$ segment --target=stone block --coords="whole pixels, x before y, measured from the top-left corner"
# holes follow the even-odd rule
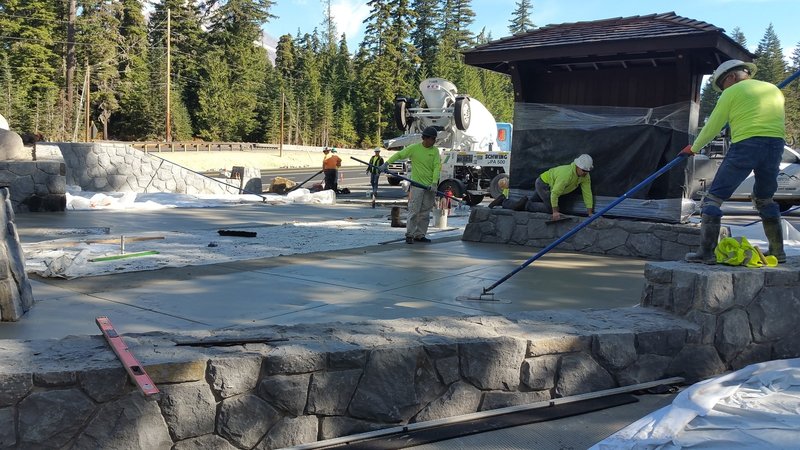
[[[755,299],[759,291],[763,288],[765,280],[765,271],[759,270],[742,270],[733,272],[732,276],[734,297],[734,305],[747,306]]]
[[[555,387],[555,376],[557,371],[559,356],[555,355],[546,355],[544,356],[535,357],[525,359],[522,365],[521,376],[521,381],[524,386],[532,390],[546,390]]]
[[[160,404],[163,415],[172,436],[177,440],[183,440],[189,438],[202,436],[213,432],[215,427],[215,419],[216,401],[207,382],[193,382],[180,384],[164,385],[160,387],[162,394]]]
[[[738,370],[751,364],[768,361],[775,359],[790,358],[800,356],[800,352],[796,352],[794,356],[780,356],[772,357],[772,346],[769,344],[751,344],[743,350],[734,358],[729,363],[733,370]],[[800,335],[795,338],[800,340]],[[786,340],[781,341],[786,343]]]
[[[92,401],[78,389],[69,389],[38,392],[33,393],[22,401],[19,406],[19,436],[21,447],[41,447],[58,448],[65,445],[76,436],[86,420],[91,416],[94,411],[95,407]]]
[[[693,308],[706,312],[718,314],[728,310],[734,306],[733,276],[731,271],[708,271],[700,272],[695,285],[694,301]]]
[[[363,369],[366,362],[367,352],[365,349],[355,349],[340,351],[333,351],[328,354],[328,358],[327,367],[331,369]]]
[[[719,316],[715,339],[715,346],[723,361],[729,362],[752,342],[752,336],[749,322],[747,314],[744,310],[738,309],[734,309],[724,313]]]
[[[205,450],[209,449],[220,450],[237,450],[237,448],[232,445],[226,440],[219,436],[212,434],[206,435],[181,441],[175,443],[171,450]]]
[[[146,398],[137,390],[122,398],[102,405],[79,436],[72,448],[91,448],[112,449],[117,448],[154,449],[171,449],[172,443],[168,429],[157,403]]]
[[[626,367],[632,363],[637,359],[636,339],[633,333],[603,333],[596,335],[593,341],[592,352],[595,358],[602,366],[611,371],[617,371]]]
[[[417,383],[428,383],[430,380],[417,380],[417,370],[420,358],[427,358],[422,348],[387,348],[373,350],[370,354],[362,377],[350,404],[349,411],[351,416],[375,422],[395,423],[408,420],[417,412],[419,401],[417,390]]]
[[[661,241],[654,239],[652,235],[648,233],[636,233],[629,236],[626,243],[626,247],[630,250],[630,255],[650,259],[659,259],[661,254]]]
[[[10,448],[15,446],[16,442],[16,433],[17,427],[15,409],[10,407],[8,408],[0,408],[0,424],[4,424],[0,429],[0,448]]]
[[[211,359],[208,363],[207,370],[207,377],[216,393],[223,398],[226,398],[253,390],[256,386],[260,373],[262,361],[261,357],[255,356],[244,356],[242,357],[232,357]]]
[[[589,355],[585,353],[576,353],[562,356],[556,384],[556,397],[563,397],[613,388],[616,387],[616,383],[612,376]]]
[[[258,386],[258,395],[273,406],[290,414],[296,416],[304,414],[307,398],[309,394],[309,385],[312,374],[299,374],[295,375],[277,375],[265,377],[261,380]]]
[[[387,428],[394,425],[379,423],[356,419],[349,417],[336,416],[332,417],[322,417],[320,420],[320,426],[319,435],[321,440],[333,439],[333,438],[382,429]]]
[[[780,340],[772,345],[772,359],[781,359],[796,358],[800,357],[800,329],[795,329],[794,331],[786,335]]]
[[[451,385],[445,393],[440,397],[434,400],[426,406],[413,418],[412,422],[421,422],[466,414],[476,412],[481,401],[482,392],[468,383],[464,382],[458,382]]]
[[[696,290],[695,286],[698,278],[698,274],[682,270],[674,270],[672,278],[672,292],[671,301],[672,307],[671,311],[682,316],[689,312],[695,302],[695,298]]]
[[[283,374],[306,373],[325,369],[326,361],[326,354],[303,345],[297,344],[291,345],[282,345],[275,348],[266,356],[264,363],[264,367],[267,374]]]
[[[780,265],[776,268],[774,268],[765,272],[765,286],[776,286],[787,287],[792,286],[796,289],[800,287],[800,283],[799,279],[800,273],[797,269],[791,268],[785,268],[785,266]]]
[[[796,293],[784,287],[773,286],[763,288],[752,303],[746,308],[750,319],[750,325],[756,342],[776,341],[790,335],[797,329],[797,325],[800,321],[800,299]]]
[[[709,345],[690,344],[685,346],[675,357],[668,367],[666,376],[680,376],[685,377],[688,382],[694,382],[717,375],[725,371],[726,367],[713,346]]]
[[[687,253],[693,250],[692,246],[669,241],[662,241],[660,259],[665,260],[680,260],[684,258]]]
[[[34,385],[44,387],[61,387],[75,385],[77,382],[77,374],[73,371],[66,371],[64,372],[49,372],[35,373],[33,379]]]
[[[308,394],[307,410],[308,414],[326,415],[330,416],[337,415],[344,415],[362,374],[364,370],[358,369],[330,372],[320,372],[314,373],[311,377],[311,382]]]
[[[551,399],[550,391],[545,390],[543,391],[519,392],[504,392],[494,391],[485,393],[483,400],[480,406],[480,411],[490,410],[514,406],[527,405],[543,401],[547,401]]]
[[[685,345],[687,333],[686,329],[672,329],[665,330],[641,332],[636,335],[636,346],[638,354],[655,354],[665,356],[674,356]]]
[[[713,344],[716,334],[717,324],[717,316],[713,314],[705,313],[696,310],[692,310],[684,317],[688,320],[698,325],[699,329],[695,332],[694,330],[688,330],[687,339],[687,343],[696,344]]]
[[[159,364],[153,364],[145,366],[147,373],[156,385],[164,383],[180,383],[204,380],[207,366],[207,361],[203,360],[196,360],[192,361],[185,361],[167,362]]]
[[[255,395],[247,394],[226,399],[222,401],[219,407],[219,414],[217,418],[216,429],[217,434],[229,440],[238,447],[253,448],[282,417],[277,410]]]
[[[673,270],[660,264],[647,263],[645,266],[644,274],[646,281],[650,284],[667,284],[672,282],[672,278]]]
[[[316,441],[318,433],[318,419],[314,416],[302,416],[300,417],[286,417],[278,421],[269,431],[265,437],[256,448],[258,450],[268,450],[286,448]]]
[[[459,349],[461,373],[465,379],[480,389],[509,390],[517,390],[520,382],[520,369],[526,354],[527,341],[506,337],[479,342],[460,344]]]
[[[434,364],[438,375],[441,382],[446,385],[450,385],[460,379],[459,357],[455,355],[446,358],[436,359]]]
[[[128,383],[128,375],[123,367],[105,369],[89,370],[78,373],[78,380],[81,387],[94,401],[101,403],[109,401],[127,394],[133,389],[132,385]]]
[[[620,386],[625,386],[663,379],[669,365],[672,360],[672,357],[649,354],[645,354],[639,356],[635,362],[617,373],[616,378]]]
[[[531,357],[552,354],[587,351],[591,348],[591,336],[561,335],[558,336],[544,337],[538,337],[530,341],[527,350],[527,356]]]

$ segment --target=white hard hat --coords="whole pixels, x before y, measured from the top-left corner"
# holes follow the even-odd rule
[[[720,92],[722,91],[722,87],[718,85],[718,82],[724,79],[727,74],[733,70],[737,69],[741,70],[746,68],[751,76],[755,75],[757,68],[755,64],[734,59],[723,62],[718,67],[712,75],[711,81],[712,87],[715,91]]]
[[[582,154],[573,161],[577,167],[589,173],[593,168],[593,161],[590,155],[586,154]]]

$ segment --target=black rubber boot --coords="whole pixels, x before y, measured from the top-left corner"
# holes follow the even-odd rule
[[[501,206],[504,200],[505,201],[506,200],[505,196],[501,193],[498,197],[494,198],[492,202],[488,205],[488,208],[493,208],[497,206]]]
[[[764,231],[769,243],[769,255],[775,256],[779,263],[786,263],[786,255],[784,250],[783,239],[782,220],[779,216],[778,218],[771,218],[762,220]]]
[[[716,264],[716,258],[714,251],[719,239],[721,217],[703,214],[701,217],[701,240],[699,252],[687,253],[685,257],[685,261],[712,265]]]
[[[514,211],[525,211],[526,209],[526,205],[528,201],[528,197],[522,197],[514,203],[511,207]]]

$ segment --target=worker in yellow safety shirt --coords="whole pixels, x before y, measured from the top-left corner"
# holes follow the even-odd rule
[[[590,172],[593,168],[593,160],[589,154],[581,154],[570,164],[554,167],[541,174],[534,183],[535,190],[547,209],[552,215],[552,221],[561,219],[559,203],[559,198],[580,188],[584,204],[586,206],[588,215],[592,215],[594,211],[594,201],[591,186]],[[527,209],[535,211],[535,207],[528,207],[528,197],[524,197],[516,201],[510,201],[498,200],[505,208],[520,211]],[[490,208],[497,205],[498,199],[495,199],[489,206]]]
[[[429,223],[429,215],[434,206],[441,168],[440,150],[434,145],[439,131],[434,127],[430,126],[422,130],[422,143],[412,144],[393,154],[380,167],[381,172],[386,172],[390,163],[403,159],[409,159],[412,165],[411,180],[428,188],[423,188],[412,185],[410,189],[410,193],[406,231],[406,244],[417,242],[427,243],[431,240],[425,237]]]

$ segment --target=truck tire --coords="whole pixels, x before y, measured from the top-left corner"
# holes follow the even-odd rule
[[[471,109],[469,101],[469,97],[457,97],[454,107],[454,121],[457,128],[462,131],[469,129],[471,118]]]
[[[489,195],[493,198],[498,198],[503,192],[499,185],[500,184],[500,180],[504,179],[508,179],[508,175],[504,173],[500,173],[493,178],[490,183],[489,189]]]
[[[445,193],[449,190],[452,192],[453,197],[460,200],[466,192],[466,187],[462,181],[455,179],[448,179],[441,182],[438,186],[438,191]]]
[[[793,207],[793,205],[791,202],[783,201],[775,201],[778,205],[780,212],[782,213],[787,211]]]
[[[399,186],[402,180],[399,178],[391,176],[387,176],[387,181],[389,185],[394,186]]]
[[[407,100],[401,97],[395,99],[394,112],[394,118],[395,124],[398,129],[402,131],[406,130],[409,124],[407,120]]]

